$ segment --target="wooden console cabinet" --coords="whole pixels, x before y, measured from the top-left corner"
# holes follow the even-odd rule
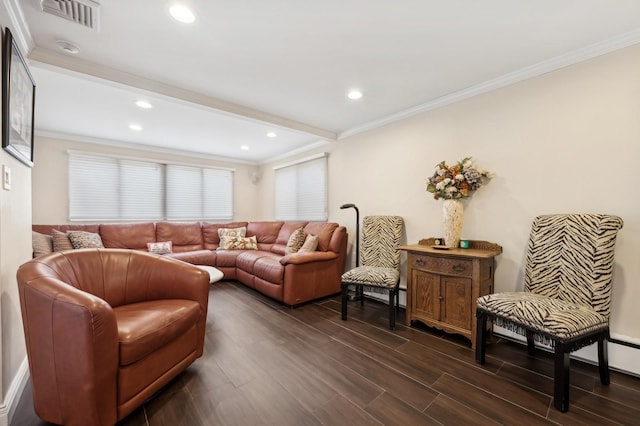
[[[476,298],[493,292],[495,263],[494,258],[502,252],[502,246],[484,241],[470,241],[468,249],[453,249],[443,250],[434,248],[435,238],[422,240],[418,244],[401,246],[400,249],[407,252],[407,297],[406,322],[409,327],[414,320],[447,332],[460,334],[470,339],[473,348],[475,348],[476,326]]]

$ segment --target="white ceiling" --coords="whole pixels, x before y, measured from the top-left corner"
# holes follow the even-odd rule
[[[634,0],[377,0],[253,0],[181,1],[195,10],[196,22],[190,25],[178,23],[169,16],[168,7],[180,0],[100,1],[100,28],[98,32],[41,11],[38,0],[11,0],[22,12],[28,31],[23,34],[30,49],[28,55],[36,86],[36,133],[175,149],[251,163],[260,163],[324,143],[467,96],[504,85],[640,41],[640,1]],[[56,46],[58,40],[70,41],[79,47],[80,53],[71,57]],[[353,102],[344,96],[349,88],[359,88],[365,96]],[[141,111],[132,102],[147,98],[155,108]],[[144,128],[136,133],[127,127],[134,121]],[[278,138],[266,138],[267,131],[276,131]]]

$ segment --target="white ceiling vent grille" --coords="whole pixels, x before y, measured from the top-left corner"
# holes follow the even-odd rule
[[[66,19],[99,32],[99,10],[100,6],[97,2],[90,0],[41,0],[41,7],[43,11]]]

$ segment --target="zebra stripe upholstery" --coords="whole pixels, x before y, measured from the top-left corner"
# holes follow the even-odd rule
[[[360,266],[345,272],[342,276],[342,288],[343,292],[342,305],[342,319],[346,321],[347,301],[347,289],[349,285],[355,285],[360,288],[365,287],[376,292],[389,292],[390,308],[390,329],[395,328],[395,310],[393,298],[397,306],[400,271],[400,252],[399,248],[404,224],[402,216],[368,216],[363,219],[360,259]]]
[[[525,291],[490,294],[477,299],[477,334],[476,360],[484,364],[486,322],[487,318],[493,318],[496,324],[526,336],[530,354],[534,352],[534,340],[553,346],[556,358],[554,404],[560,411],[567,411],[569,402],[569,353],[597,341],[602,384],[608,384],[609,379],[606,355],[606,341],[609,337],[609,319],[611,308],[611,286],[616,236],[623,223],[622,219],[616,216],[600,214],[564,214],[538,216],[533,222],[528,244],[524,283]]]

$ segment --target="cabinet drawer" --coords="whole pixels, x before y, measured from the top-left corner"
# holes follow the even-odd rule
[[[426,255],[420,255],[412,254],[409,258],[409,265],[413,268],[420,269],[442,274],[471,277],[472,273],[472,261],[470,260],[448,258],[434,257]]]

